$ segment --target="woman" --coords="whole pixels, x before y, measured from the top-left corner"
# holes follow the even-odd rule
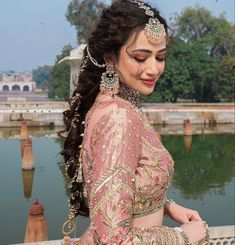
[[[73,220],[77,214],[90,216],[91,224],[78,242],[73,241],[66,236],[63,243],[89,244],[208,244],[208,233],[206,225],[197,212],[183,207],[167,199],[167,190],[170,184],[173,172],[173,160],[168,152],[161,143],[155,132],[139,109],[140,103],[140,94],[149,95],[153,92],[156,82],[164,71],[167,42],[168,43],[167,24],[158,11],[138,0],[117,0],[108,8],[103,11],[98,24],[88,40],[88,45],[84,52],[84,58],[76,89],[70,101],[70,109],[65,112],[65,121],[68,133],[62,154],[64,155],[68,174],[72,179],[70,216],[68,221],[63,228],[68,227],[67,236],[74,228]],[[181,227],[171,228],[163,226],[163,215],[167,215],[179,223]]]

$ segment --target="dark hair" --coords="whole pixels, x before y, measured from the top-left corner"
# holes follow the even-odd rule
[[[119,57],[120,49],[127,41],[132,33],[133,33],[139,28],[143,29],[150,17],[146,15],[144,9],[139,8],[138,4],[133,3],[129,0],[117,0],[109,7],[104,9],[100,17],[100,19],[96,27],[88,40],[89,51],[92,57],[100,64],[104,64],[104,54],[114,54],[117,59]],[[84,126],[83,122],[88,111],[92,106],[99,91],[100,77],[105,68],[100,68],[96,66],[88,59],[85,67],[79,76],[77,85],[70,100],[70,109],[64,112],[64,120],[68,134],[65,140],[63,151],[60,153],[64,156],[67,172],[70,178],[74,178],[76,170],[80,164],[79,160],[80,150],[79,146],[82,144],[82,134],[84,131]],[[73,211],[77,214],[88,216],[89,212],[84,194],[84,183],[79,183],[76,182],[72,182],[70,204]],[[157,10],[153,8],[151,8],[157,18],[164,26],[167,32],[167,26],[166,21],[162,18]],[[83,57],[87,57],[87,48],[84,51]],[[76,127],[72,126],[75,117]],[[81,97],[75,95],[79,93]]]

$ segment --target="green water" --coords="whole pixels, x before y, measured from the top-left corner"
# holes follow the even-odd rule
[[[63,167],[60,163],[62,159],[59,154],[62,142],[57,138],[46,138],[41,136],[46,134],[43,128],[33,135],[33,149],[35,160],[35,171],[26,173],[21,171],[21,160],[20,143],[19,139],[14,139],[15,135],[11,136],[9,134],[0,141],[0,163],[1,169],[0,174],[1,186],[0,184],[1,204],[0,209],[1,227],[0,232],[1,244],[23,243],[28,215],[28,210],[37,197],[42,204],[43,204],[47,223],[48,239],[59,239],[62,237],[61,230],[61,226],[67,217],[68,181],[65,176]],[[235,140],[234,135],[198,135],[187,139],[182,136],[163,136],[162,141],[173,157],[175,161],[175,172],[174,181],[168,196],[183,205],[197,210],[210,226],[234,225],[234,186]],[[77,235],[81,234],[89,223],[89,219],[79,217]],[[24,190],[23,183],[24,179],[31,180],[31,188]],[[166,220],[166,225],[175,225],[172,221]],[[41,138],[36,138],[38,134]]]

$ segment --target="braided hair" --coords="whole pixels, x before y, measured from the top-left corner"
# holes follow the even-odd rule
[[[64,144],[64,148],[61,153],[64,156],[67,174],[72,179],[71,192],[71,196],[70,200],[71,208],[75,215],[80,214],[80,215],[89,216],[89,211],[87,203],[86,194],[84,190],[84,185],[83,176],[81,176],[81,147],[84,131],[84,121],[87,113],[94,103],[99,90],[101,74],[105,71],[105,68],[100,68],[94,65],[88,57],[87,54],[87,49],[85,49],[83,55],[83,62],[81,66],[81,71],[78,78],[78,82],[72,96],[69,101],[69,109],[64,112],[64,121],[66,128],[67,135]],[[149,17],[145,14],[145,10],[141,9],[138,5],[133,3],[129,0],[117,0],[109,7],[104,9],[101,15],[98,23],[88,40],[89,51],[92,57],[100,64],[104,64],[104,54],[114,54],[117,59],[118,59],[121,48],[127,41],[132,33],[136,32],[144,28],[146,23],[148,23]],[[167,26],[166,21],[162,18],[157,10],[153,8],[151,8],[156,18],[163,24],[167,33]],[[146,5],[150,7],[147,3]]]

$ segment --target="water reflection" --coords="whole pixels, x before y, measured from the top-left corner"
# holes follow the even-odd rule
[[[235,125],[233,124],[227,124],[207,125],[203,125],[199,124],[197,125],[192,125],[192,133],[193,135],[204,134],[235,134]],[[32,138],[41,138],[39,137],[48,138],[58,138],[58,132],[63,130],[63,128],[61,127],[57,127],[53,128],[47,127],[39,128],[41,127],[31,127],[29,128],[28,129],[28,135]],[[155,130],[161,135],[183,135],[184,133],[184,126],[182,125],[154,125]],[[0,140],[3,139],[9,139],[20,138],[20,129],[18,128],[0,128]]]
[[[162,137],[162,141],[173,157],[175,161],[175,174],[173,183],[175,187],[179,188],[186,198],[195,198],[193,199],[203,198],[203,195],[213,188],[213,192],[223,193],[225,184],[232,180],[234,176],[234,164],[235,158],[234,154],[235,144],[235,139],[233,135],[204,135],[202,136],[193,136],[193,144],[191,143],[191,139],[186,139],[181,136],[167,136]],[[192,146],[189,152],[189,145]],[[183,145],[186,147],[178,147]],[[187,147],[185,146],[187,142]]]
[[[58,128],[42,127],[29,127],[28,130],[28,136],[32,138],[42,138],[40,137],[47,138],[58,138],[58,132],[62,130],[64,128],[56,127]],[[20,137],[20,128],[16,128],[13,127],[9,128],[0,128],[0,140],[7,139],[19,139]]]
[[[23,188],[24,196],[27,200],[31,197],[33,184],[34,174],[34,170],[22,170],[22,176]]]
[[[28,134],[39,138],[33,138],[33,151],[35,158],[36,167],[34,171],[22,171],[21,165],[22,155],[19,142],[19,138],[11,140],[8,139],[0,140],[1,167],[0,176],[1,181],[0,192],[2,198],[1,203],[0,215],[4,223],[0,230],[1,244],[12,244],[23,242],[27,220],[27,211],[37,197],[41,200],[45,208],[45,214],[47,219],[48,229],[48,239],[52,240],[61,239],[61,226],[67,218],[67,208],[69,193],[68,185],[71,183],[65,173],[65,168],[59,153],[62,150],[63,140],[55,137],[60,129],[56,129],[52,130],[43,128],[35,128],[37,129],[28,128]],[[183,205],[197,210],[208,222],[210,226],[234,225],[234,179],[234,156],[235,140],[234,135],[194,135],[190,138],[186,138],[182,135],[175,136],[162,134],[161,132],[166,132],[167,127],[162,127],[160,130],[162,140],[164,144],[173,156],[175,163],[175,173],[173,185],[168,196]],[[77,236],[83,233],[89,223],[89,219],[78,217],[78,225]],[[179,131],[179,126],[167,128],[170,133]],[[3,131],[14,137],[16,136],[8,129]],[[52,138],[43,137],[44,133],[51,136]],[[205,133],[210,129],[205,128]],[[12,236],[12,230],[14,230],[14,236]],[[231,125],[226,125],[230,128]]]
[[[184,147],[186,151],[189,151],[190,150],[192,146],[192,142],[193,136],[191,135],[185,135],[184,138]]]
[[[229,135],[205,135],[183,136],[161,136],[161,140],[172,156],[175,162],[175,172],[173,186],[181,191],[186,199],[190,198],[202,200],[204,195],[211,192],[221,194],[224,192],[224,187],[226,183],[230,182],[235,175],[234,171],[235,153],[234,155],[235,143],[234,135],[227,134]],[[66,194],[69,198],[69,190],[70,180],[68,176],[66,176],[64,164],[60,163],[58,166],[63,177]],[[56,139],[56,143],[62,147],[63,143],[63,139]]]
[[[63,177],[63,181],[66,195],[68,198],[70,195],[70,187],[69,189],[70,183],[70,179],[66,173],[65,166],[66,165],[62,162],[59,162],[58,165],[60,171]]]
[[[207,125],[199,124],[196,124],[192,125],[192,133],[193,135],[212,134],[235,134],[235,124],[227,124]],[[182,125],[154,125],[155,130],[160,134],[163,135],[183,135],[184,133],[184,126]]]

